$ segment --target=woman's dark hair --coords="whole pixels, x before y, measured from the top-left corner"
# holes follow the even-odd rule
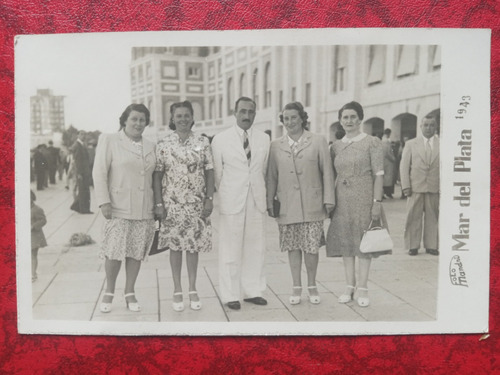
[[[344,105],[339,111],[338,117],[340,122],[343,111],[348,109],[353,110],[357,113],[359,119],[362,120],[363,120],[364,116],[364,114],[362,106],[357,102],[353,101]]]
[[[282,112],[279,117],[282,124],[283,122],[284,124],[283,116],[283,112],[286,110],[297,110],[299,115],[302,120],[302,127],[307,130],[307,125],[308,115],[303,106],[300,102],[292,102],[287,104],[286,104]]]
[[[194,111],[191,102],[186,100],[182,102],[174,103],[170,106],[170,115],[171,115],[169,123],[169,128],[172,130],[176,130],[176,127],[173,121],[175,110],[179,108],[187,108],[191,114],[192,117],[194,117]],[[194,118],[193,121],[191,125],[191,129],[194,124]]]
[[[143,104],[139,104],[133,103],[128,106],[125,110],[120,117],[119,121],[120,123],[120,127],[119,131],[125,127],[125,123],[127,120],[131,112],[134,111],[142,113],[144,113],[146,118],[146,125],[149,125],[150,121],[150,113],[146,106]]]

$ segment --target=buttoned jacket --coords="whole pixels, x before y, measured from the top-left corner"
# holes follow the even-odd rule
[[[402,158],[400,166],[400,176],[402,189],[411,188],[413,192],[422,193],[439,193],[439,187],[440,160],[439,153],[439,139],[436,135],[434,137],[430,164],[426,160],[424,137],[420,136],[411,140],[407,141],[403,150]]]
[[[305,131],[297,148],[295,160],[292,154],[287,135],[271,143],[266,183],[267,193],[267,208],[273,208],[273,200],[276,196],[280,203],[280,212],[276,222],[280,224],[287,224],[317,221],[326,219],[327,215],[324,204],[335,204],[335,199],[333,169],[327,143],[322,136]]]
[[[249,140],[251,154],[250,165],[248,162],[241,138],[235,125],[214,136],[212,143],[212,150],[214,161],[214,167],[215,181],[220,201],[220,214],[236,214],[242,212],[245,205],[249,189],[251,189],[257,209],[264,214],[266,210],[265,176],[266,174],[270,140],[267,134],[257,129],[251,129]]]
[[[124,133],[124,131],[113,134],[101,134],[99,140],[96,151],[93,173],[96,200],[99,206],[110,202],[112,210],[112,217],[134,220],[153,219],[153,198],[152,177],[155,167],[156,160],[155,151],[155,144],[142,137],[142,144],[143,149],[142,154],[131,142]]]

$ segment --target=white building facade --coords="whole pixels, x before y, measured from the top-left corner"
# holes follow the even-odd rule
[[[363,128],[368,134],[381,135],[385,128],[392,129],[391,140],[398,141],[405,137],[412,138],[419,134],[419,125],[423,117],[429,114],[435,115],[439,123],[441,54],[440,46],[432,45],[337,45],[333,46],[254,46],[232,47],[139,47],[132,50],[131,76],[132,102],[145,104],[152,112],[152,132],[159,138],[167,131],[170,116],[169,109],[172,103],[185,100],[191,101],[194,108],[196,124],[194,130],[211,136],[234,124],[234,102],[242,95],[256,100],[258,112],[253,126],[265,131],[270,131],[273,139],[285,134],[279,120],[279,114],[284,105],[293,101],[300,101],[308,112],[311,131],[322,134],[329,140],[333,140],[338,126],[338,111],[345,103],[354,100],[362,104],[365,112]]]

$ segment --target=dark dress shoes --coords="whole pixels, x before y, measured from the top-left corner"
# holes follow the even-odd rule
[[[416,256],[418,253],[418,249],[410,249],[408,253],[411,256]]]
[[[238,310],[242,307],[241,306],[239,301],[232,301],[227,303],[228,308],[232,309],[233,310]]]
[[[246,302],[252,303],[258,305],[267,305],[267,300],[261,297],[255,297],[251,298],[244,299],[245,303]]]
[[[426,253],[436,256],[440,255],[439,254],[439,251],[435,249],[426,249]]]

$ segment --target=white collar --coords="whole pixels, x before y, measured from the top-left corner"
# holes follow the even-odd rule
[[[241,128],[236,124],[234,125],[235,127],[237,132],[241,139],[243,139],[243,136],[245,131]],[[251,127],[247,130],[246,131],[247,133],[249,138],[251,137],[252,127]]]
[[[288,143],[291,147],[294,143],[298,143],[297,144],[301,142],[301,141],[304,136],[305,133],[304,130],[300,137],[297,141],[295,141],[287,134]]]
[[[344,136],[341,141],[344,143],[348,143],[357,142],[365,138],[368,135],[365,133],[361,132],[360,134],[352,138],[347,138],[347,136]]]
[[[422,135],[423,141],[424,139],[424,145],[427,141],[428,139],[429,143],[430,146],[432,150],[433,147],[433,143],[436,136],[436,135],[431,136],[433,137],[427,138]]]

